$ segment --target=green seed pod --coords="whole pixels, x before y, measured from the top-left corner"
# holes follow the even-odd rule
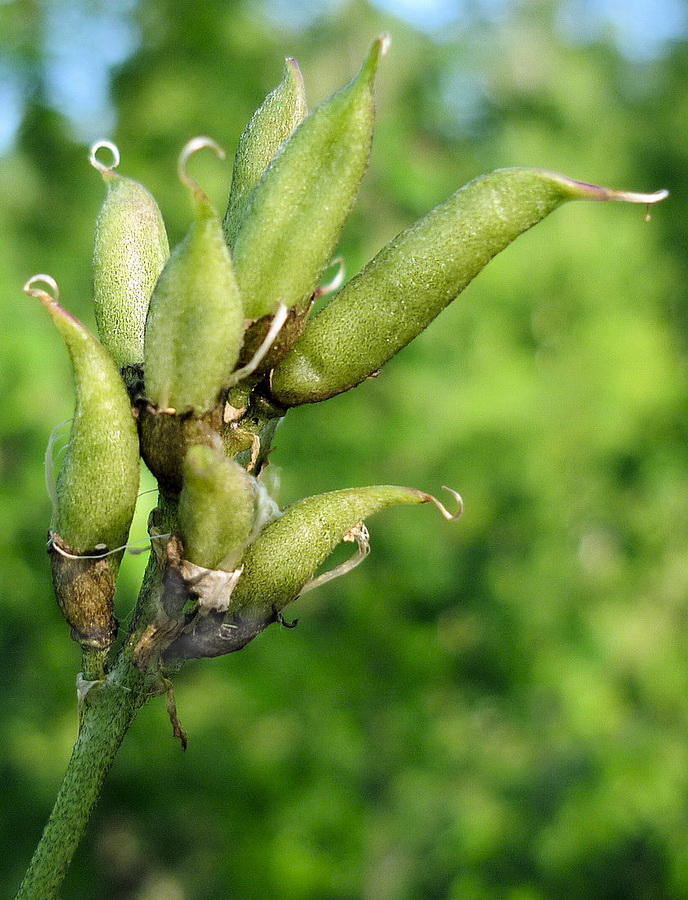
[[[100,338],[121,369],[128,366],[139,366],[143,363],[145,322],[152,291],[169,255],[168,239],[160,211],[153,197],[143,185],[114,171],[120,160],[118,148],[108,141],[100,141],[91,147],[90,162],[101,174],[107,186],[107,194],[96,223],[93,263],[94,297],[96,321]],[[114,158],[110,167],[99,162],[96,153],[102,148],[110,149]]]
[[[351,82],[318,108],[299,125],[269,166],[253,193],[233,250],[234,264],[247,318],[256,319],[273,313],[280,302],[290,307],[303,303],[310,297],[331,257],[356,195],[368,162],[374,123],[373,83],[379,59],[388,44],[386,36],[375,41],[359,74]]]
[[[39,275],[27,282],[24,292],[41,300],[61,334],[71,358],[76,386],[76,405],[69,443],[53,494],[54,509],[51,524],[51,541],[53,578],[58,601],[76,639],[89,647],[108,647],[116,635],[116,622],[112,615],[112,602],[121,553],[104,555],[107,551],[122,547],[126,543],[137,497],[140,469],[137,431],[126,389],[113,359],[92,334],[57,302],[57,285],[49,276]],[[38,282],[48,283],[56,296],[32,286]]]
[[[253,527],[256,492],[253,480],[240,465],[229,459],[218,448],[196,444],[188,450],[184,462],[184,482],[179,501],[179,519],[185,558],[197,566],[215,570],[232,571],[249,538]]]
[[[303,80],[296,60],[287,58],[282,81],[265,99],[256,111],[241,135],[234,162],[231,190],[223,225],[228,246],[233,247],[254,189],[280,147],[307,114],[307,108]]]
[[[455,519],[461,514],[462,504],[459,495],[452,491],[459,504],[458,515],[451,515],[437,499],[420,491],[397,486],[373,486],[338,491],[308,498],[296,503],[264,528],[250,545],[241,560],[242,570],[239,578],[232,585],[231,596],[227,604],[206,610],[205,614],[196,616],[164,652],[163,660],[166,665],[176,666],[187,659],[220,656],[241,649],[273,622],[284,622],[280,611],[301,593],[353,567],[355,559],[312,581],[312,574],[341,540],[352,539],[359,543],[359,560],[367,553],[367,534],[361,520],[383,508],[399,504],[435,503],[446,518]]]
[[[579,182],[545,170],[527,168],[501,169],[472,181],[388,244],[305,328],[304,332],[273,372],[272,395],[284,407],[319,401],[348,390],[372,374],[421,332],[455,298],[497,253],[567,200],[617,200],[647,204],[662,200],[666,192],[651,194],[625,193]]]
[[[224,152],[209,138],[196,138],[187,144],[179,157],[179,176],[191,192],[195,219],[186,237],[174,250],[157,283],[150,304],[145,333],[145,381],[146,395],[150,402],[161,409],[207,411],[215,405],[220,391],[237,361],[243,336],[244,314],[231,260],[219,219],[206,196],[186,171],[187,158],[198,149],[209,146],[221,157]]]
[[[241,560],[244,572],[234,589],[230,610],[238,615],[245,609],[280,610],[297,597],[316,570],[353,527],[372,514],[391,505],[435,502],[448,518],[452,518],[435,498],[418,490],[399,486],[378,485],[367,487],[346,489],[305,498],[285,510],[282,516],[268,525],[248,548]]]

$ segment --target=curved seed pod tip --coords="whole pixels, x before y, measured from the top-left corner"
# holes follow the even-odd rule
[[[194,221],[186,237],[174,250],[155,287],[148,314],[145,336],[145,384],[147,398],[158,408],[181,412],[190,409],[197,413],[209,410],[215,405],[220,391],[238,359],[243,334],[244,314],[231,260],[219,220],[207,197],[185,170],[189,157],[200,149],[208,146],[221,157],[225,153],[210,138],[196,138],[186,145],[179,157],[179,176],[190,192],[194,210]]]
[[[451,492],[459,504],[459,512],[454,516],[431,495],[406,487],[379,485],[368,487],[346,489],[310,497],[296,503],[284,511],[283,515],[268,525],[248,548],[241,561],[244,570],[232,596],[231,611],[237,615],[244,609],[280,610],[299,595],[318,568],[337,545],[356,526],[373,513],[392,505],[434,502],[447,518],[458,518],[463,508],[458,494]]]
[[[506,248],[513,240],[568,200],[613,200],[651,205],[667,197],[665,191],[649,194],[621,192],[573,180],[542,169],[516,168],[499,170],[475,179],[394,239],[311,321],[284,359],[277,366],[272,377],[272,394],[283,407],[319,401],[347,390],[363,381],[418,335],[457,296],[497,253]]]
[[[388,39],[384,36],[375,41],[359,74],[348,84],[301,122],[269,165],[253,193],[234,246],[234,262],[247,317],[257,319],[272,313],[280,301],[290,308],[308,301],[330,259],[356,195],[368,162],[374,123],[373,83],[379,59],[387,47]]]
[[[52,497],[54,506],[51,524],[51,540],[53,579],[58,600],[77,640],[90,646],[106,647],[114,638],[116,623],[112,615],[112,596],[121,553],[104,555],[126,543],[137,497],[140,469],[137,432],[125,386],[113,358],[91,333],[58,303],[58,287],[50,276],[36,275],[24,287],[25,292],[43,303],[62,337],[71,358],[76,388],[76,406],[69,442]],[[46,284],[53,294],[35,285]]]
[[[234,162],[230,196],[223,223],[223,227],[228,245],[233,247],[254,188],[283,143],[307,114],[306,100],[302,75],[295,59],[289,58],[285,61],[285,67],[282,81],[265,99],[255,112],[240,138]]]
[[[143,185],[116,172],[120,159],[118,148],[110,141],[99,141],[91,147],[89,161],[101,174],[107,186],[107,194],[96,223],[93,259],[94,301],[97,327],[102,342],[111,353],[120,368],[142,365],[143,360],[145,320],[152,291],[169,255],[168,239],[161,213],[153,197]],[[97,152],[106,149],[114,156],[109,166],[99,160]]]

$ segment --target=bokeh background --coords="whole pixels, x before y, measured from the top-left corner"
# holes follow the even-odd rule
[[[374,553],[358,570],[297,602],[298,629],[273,627],[239,654],[188,666],[176,680],[179,714],[191,737],[186,755],[173,740],[162,699],[144,709],[126,739],[61,895],[65,898],[364,898],[368,900],[688,897],[688,355],[685,227],[688,179],[688,4],[679,0],[376,0],[193,0],[4,0],[0,5],[0,511],[0,895],[12,896],[54,798],[76,731],[75,677],[80,658],[51,596],[45,547],[49,509],[42,458],[52,428],[72,414],[72,387],[66,355],[43,310],[20,291],[26,277],[43,270],[59,280],[64,303],[89,324],[92,232],[104,187],[86,160],[89,142],[110,136],[122,149],[122,169],[156,193],[174,245],[189,223],[188,199],[175,178],[176,153],[189,137],[208,133],[228,149],[228,163],[201,153],[193,171],[221,210],[225,205],[235,142],[254,108],[279,79],[285,54],[299,58],[312,107],[353,76],[372,37],[389,30],[393,46],[379,73],[377,134],[371,165],[341,246],[351,275],[389,239],[472,177],[499,166],[536,165],[618,188],[672,191],[646,224],[641,207],[578,203],[564,207],[497,258],[460,299],[374,380],[341,397],[290,413],[275,439],[283,505],[314,492],[379,482],[407,484],[436,493],[444,483],[461,490],[467,507],[463,521],[448,525],[429,507],[392,510],[369,523]],[[120,619],[130,611],[143,559],[129,558],[117,597]],[[144,495],[132,537],[143,537],[152,495]]]

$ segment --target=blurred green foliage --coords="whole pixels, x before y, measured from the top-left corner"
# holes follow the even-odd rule
[[[237,655],[187,666],[177,680],[177,704],[191,743],[185,756],[172,739],[162,700],[144,709],[127,737],[61,896],[68,898],[456,898],[469,899],[688,897],[688,778],[686,624],[688,620],[687,263],[684,232],[688,178],[688,44],[677,39],[662,57],[631,63],[608,42],[566,42],[555,25],[558,3],[520,2],[503,17],[478,17],[436,40],[361,2],[334,5],[300,28],[275,23],[259,4],[143,0],[120,8],[140,40],[111,83],[118,124],[112,136],[122,151],[121,171],[146,183],[161,204],[174,245],[189,223],[188,201],[175,176],[176,153],[190,136],[208,133],[232,152],[251,111],[279,79],[285,54],[299,58],[312,107],[353,75],[372,36],[389,29],[394,43],[379,78],[379,122],[372,163],[341,249],[351,275],[390,238],[470,178],[498,166],[536,165],[618,188],[673,191],[646,225],[637,209],[611,204],[568,205],[497,258],[460,300],[372,381],[324,404],[292,411],[278,432],[273,462],[282,469],[281,501],[357,484],[400,483],[435,492],[444,482],[462,491],[465,519],[449,526],[431,508],[394,510],[372,524],[373,557],[355,572],[298,602],[298,629],[273,627]],[[65,304],[90,325],[91,233],[104,188],[87,161],[87,147],[48,103],[50,66],[37,41],[50,5],[17,0],[0,8],[2,41],[29,97],[16,146],[0,159],[0,381],[3,399],[0,429],[0,661],[3,699],[0,750],[2,882],[10,897],[34,847],[65,767],[76,727],[74,680],[80,658],[51,596],[44,542],[50,508],[43,484],[43,451],[53,426],[72,415],[72,391],[67,359],[43,311],[20,292],[26,277],[43,270],[58,279]],[[220,165],[209,155],[194,162],[196,176],[222,211],[232,163]],[[130,609],[143,561],[128,558],[117,607],[123,619]],[[132,537],[143,537],[152,495],[145,495]]]

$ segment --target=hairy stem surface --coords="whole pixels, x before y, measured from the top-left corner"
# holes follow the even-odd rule
[[[112,671],[102,680],[95,681],[83,700],[78,737],[53,809],[18,893],[17,900],[49,900],[56,897],[100,793],[102,786],[125,734],[140,708],[153,696],[159,693],[159,674],[141,672],[133,665],[132,646],[130,642],[124,646]],[[152,555],[139,598],[138,608],[148,606],[150,595],[159,580],[159,571]],[[92,678],[94,673],[86,671],[82,675],[87,679]]]
[[[52,812],[18,893],[17,900],[47,900],[56,896],[98,798],[102,785],[127,730],[138,711],[151,696],[151,678],[137,671],[127,659],[104,681],[94,684],[85,699],[79,734]]]

